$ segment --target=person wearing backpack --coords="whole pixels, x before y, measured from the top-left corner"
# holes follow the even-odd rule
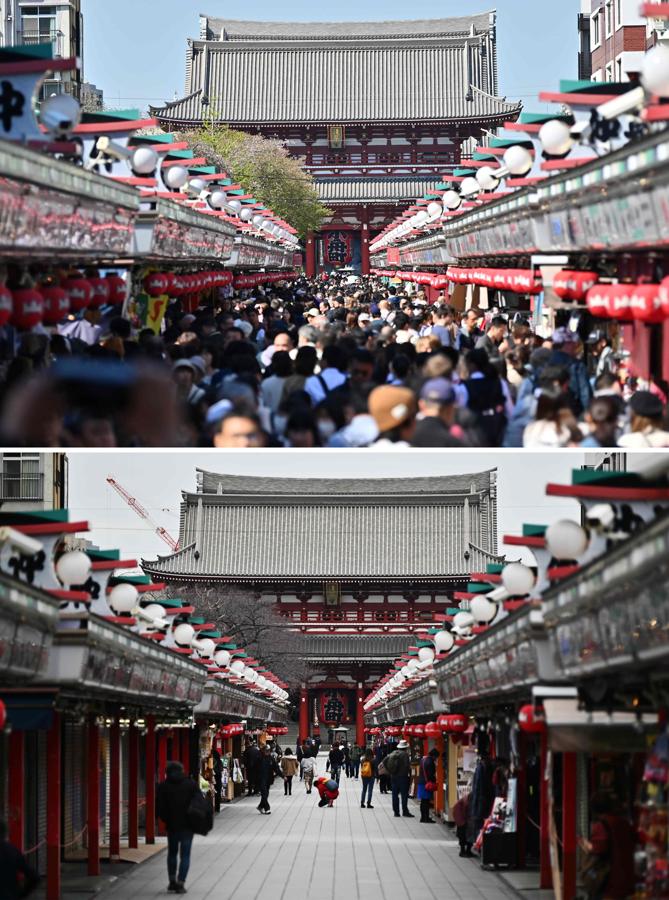
[[[395,817],[400,817],[400,799],[403,817],[415,817],[408,809],[408,802],[410,782],[411,761],[409,754],[409,744],[406,740],[402,740],[397,744],[397,749],[388,755],[383,762],[386,770],[391,780],[392,804]]]
[[[167,866],[169,883],[168,891],[180,894],[186,893],[185,883],[189,869],[194,830],[189,817],[189,810],[194,799],[202,795],[196,783],[186,775],[182,764],[176,760],[167,763],[165,780],[159,784],[156,794],[156,813],[165,824],[168,842]]]
[[[374,784],[377,773],[377,767],[372,750],[368,748],[364,754],[360,768],[360,773],[362,780],[361,809],[365,807],[365,800],[367,808],[374,809],[371,802]]]

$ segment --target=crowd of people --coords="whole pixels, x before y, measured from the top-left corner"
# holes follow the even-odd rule
[[[3,379],[0,385],[0,440],[12,446],[128,446],[348,448],[379,447],[662,447],[669,446],[666,385],[658,380],[643,381],[629,374],[626,357],[606,332],[585,315],[574,331],[559,312],[553,330],[533,327],[531,314],[497,308],[454,310],[446,293],[429,299],[411,285],[394,286],[385,278],[331,275],[327,280],[301,280],[238,292],[223,288],[193,313],[184,311],[179,300],[171,301],[159,334],[116,314],[90,310],[52,332],[39,328],[19,335],[6,327],[0,337]]]

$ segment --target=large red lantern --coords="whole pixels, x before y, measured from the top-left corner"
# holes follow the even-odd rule
[[[426,737],[431,738],[440,738],[442,735],[442,730],[439,724],[435,721],[433,722],[428,722],[425,726],[424,732]]]
[[[2,327],[8,323],[10,319],[13,307],[12,294],[4,285],[0,284],[0,327]]]
[[[648,324],[658,324],[664,321],[667,317],[667,312],[664,307],[660,294],[660,289],[659,285],[640,285],[636,287],[630,299],[631,311],[633,319]]]
[[[155,272],[148,275],[144,278],[143,285],[144,292],[151,297],[156,297],[161,296],[167,293],[169,282],[167,276],[163,273],[159,272]]]
[[[110,286],[108,280],[105,278],[94,277],[89,279],[92,290],[90,305],[91,308],[98,309],[108,304],[110,295]]]
[[[440,715],[437,720],[438,725],[446,732],[452,734],[462,734],[467,730],[469,723],[468,717],[461,714],[450,714],[448,715]]]
[[[389,726],[386,730],[386,734],[390,736],[397,736],[401,735],[402,731],[401,727],[397,726]]]
[[[423,737],[425,733],[425,726],[421,724],[416,724],[418,725],[413,726],[413,736],[419,737]]]
[[[68,294],[63,288],[56,286],[42,286],[40,290],[44,301],[44,315],[43,320],[46,325],[55,325],[62,321],[67,315],[70,309],[70,300]]]
[[[93,291],[92,287],[89,281],[81,277],[72,277],[62,281],[62,286],[68,294],[70,301],[70,310],[74,313],[79,312],[85,309],[90,305]]]
[[[628,285],[614,285],[609,287],[609,294],[610,298],[609,305],[609,314],[611,318],[621,321],[630,321],[632,318],[632,304],[631,299],[636,286]]]
[[[109,285],[109,302],[111,305],[118,306],[123,305],[127,296],[127,286],[125,281],[121,276],[114,274],[109,274],[105,277]]]
[[[610,286],[598,285],[587,292],[586,299],[587,307],[590,313],[595,317],[608,318],[610,314],[610,299],[609,290]]]
[[[597,273],[593,272],[585,272],[562,270],[554,276],[553,285],[553,289],[557,296],[566,300],[575,300],[580,301],[584,300],[588,292],[598,283],[599,277]]]
[[[13,308],[10,321],[13,326],[20,330],[28,330],[39,324],[43,320],[44,306],[44,301],[42,296],[37,290],[30,288],[20,289],[12,291],[13,301]]]
[[[537,715],[537,711],[533,704],[526,704],[519,710],[518,717],[518,723],[521,730],[526,733],[535,734],[540,734],[546,731],[546,723],[544,718]]]

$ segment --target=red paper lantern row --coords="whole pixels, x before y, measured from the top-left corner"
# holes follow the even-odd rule
[[[152,272],[144,278],[143,285],[144,292],[151,297],[163,296],[167,293],[169,285],[169,280],[167,274],[160,272]]]
[[[12,313],[13,305],[12,292],[0,283],[0,327],[2,327],[8,323]]]
[[[237,736],[243,734],[244,730],[244,726],[240,723],[232,723],[222,727],[220,730],[220,735],[223,737],[232,737]]]
[[[44,300],[41,293],[33,288],[24,288],[12,291],[13,302],[10,323],[19,330],[28,330],[36,326],[42,321],[44,312]]]
[[[288,733],[288,726],[276,726],[268,726],[266,730],[268,734],[277,736],[280,735],[284,735]]]
[[[534,734],[539,734],[545,732],[546,728],[546,723],[544,718],[537,716],[537,711],[532,704],[527,704],[520,708],[518,715],[518,722],[520,729],[524,732]]]
[[[438,716],[437,723],[444,732],[454,734],[461,734],[465,732],[470,724],[467,716],[460,714],[448,714]]]
[[[630,285],[598,285],[589,291],[586,298],[588,308],[592,315],[622,321],[638,321],[648,324],[660,323],[669,318],[669,278],[660,285],[654,284]]]
[[[279,281],[292,280],[298,278],[298,273],[294,271],[290,272],[270,273],[260,273],[238,274],[234,276],[233,284],[235,288],[240,289],[256,287],[268,283],[274,283]]]
[[[43,320],[46,325],[55,325],[62,321],[68,314],[70,310],[70,298],[64,288],[56,286],[42,286],[40,290],[44,301],[44,313]]]
[[[537,294],[543,292],[543,283],[540,275],[531,270],[523,269],[489,269],[485,268],[467,269],[455,267],[448,267],[447,272],[448,279],[457,284],[472,284],[522,294]]]
[[[390,726],[385,729],[388,736],[400,736],[402,732],[402,728],[399,726]]]
[[[599,277],[597,273],[593,272],[572,271],[568,270],[562,270],[555,275],[553,282],[553,289],[556,295],[562,299],[569,300],[583,301],[586,297],[587,293],[598,283]]]
[[[428,722],[425,726],[425,737],[434,738],[440,738],[442,735],[442,729],[440,725],[435,721],[433,722]]]

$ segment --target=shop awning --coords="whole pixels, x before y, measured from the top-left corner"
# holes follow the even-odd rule
[[[657,727],[657,715],[646,714],[638,719],[635,713],[621,712],[591,711],[580,709],[578,699],[544,699],[543,704],[545,717],[548,728],[548,741],[550,749],[560,752],[586,752],[595,753],[628,752],[643,751],[646,747],[646,732]]]
[[[492,289],[523,294],[539,294],[543,289],[543,284],[540,274],[532,269],[474,268],[449,267],[447,271],[448,279],[457,284],[469,284],[483,286]]]

